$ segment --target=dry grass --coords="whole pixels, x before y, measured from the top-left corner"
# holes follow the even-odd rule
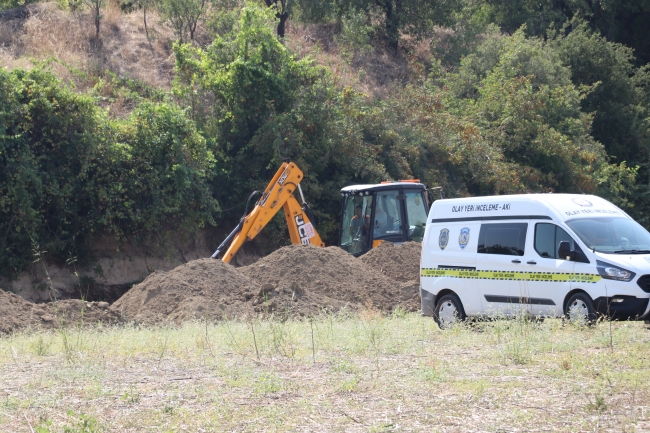
[[[314,59],[316,64],[328,67],[335,79],[336,84],[342,87],[352,87],[372,97],[381,97],[391,92],[394,84],[404,84],[416,74],[420,74],[426,67],[430,66],[429,40],[416,40],[407,36],[402,37],[400,50],[396,52],[390,50],[382,40],[376,39],[371,40],[372,50],[366,53],[357,53],[347,60],[342,54],[336,40],[337,28],[335,24],[326,24],[308,25],[296,24],[289,21],[285,39],[287,47],[300,58],[308,56]]]
[[[148,22],[152,28],[153,38],[148,39],[145,33],[141,12],[123,14],[115,3],[109,2],[104,10],[99,42],[94,39],[94,28],[89,14],[84,12],[76,13],[60,10],[55,3],[41,3],[26,21],[15,20],[4,23],[0,35],[0,65],[8,69],[30,66],[30,59],[43,60],[53,57],[73,67],[94,75],[108,70],[120,76],[141,80],[152,86],[166,89],[170,87],[174,64],[171,49],[172,32],[165,26],[158,24],[159,20],[155,13],[148,13]],[[53,65],[54,72],[60,77],[66,79],[74,78],[64,66]],[[76,83],[83,87],[83,83]]]
[[[559,320],[548,320],[540,324],[523,321],[497,321],[439,331],[431,320],[410,313],[385,317],[370,313],[358,317],[322,315],[313,321],[255,321],[251,323],[232,321],[219,324],[189,323],[179,328],[110,328],[93,330],[69,330],[64,333],[26,333],[0,338],[0,431],[29,432],[31,427],[47,431],[93,432],[160,431],[637,431],[650,429],[648,367],[650,333],[641,322],[613,324],[614,349],[610,349],[607,323],[593,327],[563,326]]]
[[[33,61],[55,58],[94,77],[110,70],[118,76],[141,80],[154,87],[168,90],[171,86],[174,62],[171,47],[174,36],[170,28],[161,24],[154,10],[147,13],[150,38],[145,34],[142,12],[123,13],[115,2],[109,1],[103,11],[100,39],[95,41],[94,28],[88,12],[71,13],[60,9],[55,2],[41,3],[30,6],[32,12],[28,19],[3,22],[0,28],[0,66],[8,69],[33,67]],[[301,57],[310,56],[319,64],[329,68],[337,84],[342,87],[350,86],[372,97],[381,97],[389,93],[394,85],[407,82],[415,73],[419,74],[429,62],[429,41],[415,41],[406,36],[401,40],[402,48],[397,52],[390,51],[382,40],[372,39],[372,51],[344,57],[336,41],[338,30],[335,24],[313,25],[305,26],[288,21],[286,40],[287,47]],[[62,65],[52,64],[53,72],[62,79],[74,81],[81,92],[95,83],[84,82]],[[205,28],[201,27],[196,39],[201,46],[209,43],[210,39]]]

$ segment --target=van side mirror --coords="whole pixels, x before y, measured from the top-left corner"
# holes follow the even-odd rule
[[[561,241],[559,244],[558,253],[559,259],[571,260],[575,260],[576,255],[575,251],[571,250],[569,241]]]

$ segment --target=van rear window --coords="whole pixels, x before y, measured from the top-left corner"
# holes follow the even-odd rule
[[[528,223],[503,223],[501,224],[482,224],[479,235],[477,252],[484,254],[492,254],[524,256],[525,242]]]

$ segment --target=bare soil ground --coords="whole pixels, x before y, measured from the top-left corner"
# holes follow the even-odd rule
[[[0,334],[12,332],[24,328],[34,328],[49,329],[80,324],[89,324],[96,325],[100,323],[111,324],[122,321],[119,315],[109,309],[109,304],[104,302],[86,302],[79,300],[67,300],[49,303],[37,304],[31,303],[16,295],[0,290]]]

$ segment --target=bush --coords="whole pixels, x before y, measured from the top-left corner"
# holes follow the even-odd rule
[[[214,224],[213,214],[218,208],[208,189],[207,178],[213,159],[203,139],[181,110],[171,105],[144,103],[127,120],[109,120],[90,97],[75,93],[48,72],[38,69],[27,72],[18,69],[11,72],[0,70],[0,274],[16,275],[32,261],[32,244],[62,261],[73,255],[77,256],[77,248],[95,232],[112,233],[122,239],[136,235],[143,236],[166,228],[165,224],[173,221],[188,227]]]

